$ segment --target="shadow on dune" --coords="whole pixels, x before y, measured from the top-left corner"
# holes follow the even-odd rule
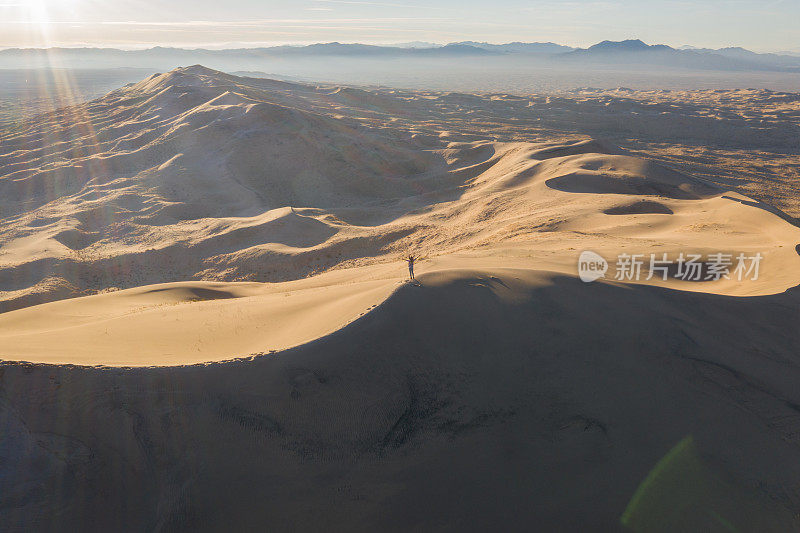
[[[422,275],[419,286],[405,285],[374,311],[334,334],[289,351],[248,360],[204,366],[128,370],[6,364],[0,368],[0,420],[4,443],[0,450],[0,515],[9,529],[222,531],[257,529],[311,531],[323,524],[354,531],[622,530],[620,519],[643,480],[676,444],[691,435],[703,468],[744,496],[747,506],[703,509],[746,531],[783,531],[797,528],[800,430],[798,289],[767,297],[736,298],[634,285],[584,284],[571,277],[531,271],[505,270],[491,272],[452,271]],[[685,531],[703,529],[704,523],[683,523]],[[669,530],[669,512],[659,521]],[[696,505],[717,505],[706,498]]]
[[[617,155],[625,154],[625,151],[609,142],[598,139],[592,139],[592,140],[573,142],[558,146],[551,147],[535,151],[532,155],[535,159],[543,160],[568,156],[579,155],[594,153],[598,154]]]
[[[144,294],[167,292],[179,296],[188,301],[201,301],[225,299],[232,299],[237,297],[232,292],[201,287],[168,287],[170,288],[155,289],[147,290]]]
[[[723,198],[749,206],[758,208],[768,212],[777,216],[789,223],[797,227],[800,227],[800,217],[794,217],[781,210],[766,203],[758,201],[749,201],[731,197],[729,196],[723,196]]]
[[[667,206],[658,202],[642,200],[606,209],[602,212],[609,215],[626,215],[649,214],[664,214],[671,215],[675,213]]]
[[[691,183],[687,177],[687,183],[668,183],[649,178],[633,176],[624,176],[608,174],[594,174],[575,172],[546,180],[546,186],[559,191],[573,193],[606,194],[641,195],[649,195],[682,200],[693,200],[702,199],[720,192],[698,183]]]

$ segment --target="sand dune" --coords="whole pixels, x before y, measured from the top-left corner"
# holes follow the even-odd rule
[[[763,270],[758,280],[725,279],[700,283],[656,278],[645,282],[694,291],[734,295],[776,294],[800,283],[800,260],[793,244],[800,241],[800,230],[743,196],[632,156],[580,152],[598,148],[593,142],[543,149],[525,144],[496,144],[454,148],[446,157],[468,166],[459,176],[471,176],[459,189],[409,197],[396,203],[395,212],[408,203],[415,207],[424,196],[431,205],[372,226],[356,226],[342,221],[357,211],[280,208],[252,217],[207,218],[136,228],[135,235],[148,244],[105,241],[115,256],[87,261],[86,269],[95,268],[121,285],[177,276],[188,269],[205,267],[201,276],[220,280],[299,275],[314,272],[314,259],[323,255],[334,265],[358,257],[362,268],[336,269],[326,276],[276,284],[199,282],[141,287],[0,314],[2,358],[35,362],[137,366],[187,364],[225,360],[299,345],[336,330],[387,297],[406,274],[397,256],[403,245],[432,259],[424,269],[461,268],[481,264],[576,273],[577,259],[582,250],[592,250],[612,259],[622,253],[668,253],[672,258],[683,252],[763,254]],[[208,298],[190,291],[228,291],[235,300]],[[358,216],[387,217],[387,209],[364,207]],[[110,266],[122,262],[123,272]]]
[[[525,120],[552,123],[575,109],[575,100],[357,89],[240,78],[196,66],[154,76],[80,107],[64,109],[0,134],[0,454],[0,520],[11,530],[209,531],[339,529],[373,531],[599,530],[610,531],[784,531],[798,529],[798,430],[800,230],[793,216],[764,201],[774,197],[791,206],[791,194],[714,174],[686,172],[664,147],[642,150],[670,128],[655,118],[658,129],[624,145],[583,135],[526,130]],[[680,280],[671,259],[666,277],[614,280],[614,267],[592,284],[578,280],[578,258],[588,250],[612,262],[622,254],[761,255],[758,279]],[[419,284],[407,283],[403,253],[419,255]],[[595,117],[618,122],[629,116],[608,99]]]
[[[319,87],[234,77],[197,66],[165,73],[114,92],[82,109],[58,111],[27,127],[2,134],[1,225],[0,234],[0,309],[11,310],[33,304],[105,290],[184,280],[280,282],[344,266],[386,263],[411,246],[428,257],[508,242],[551,241],[554,234],[575,244],[615,250],[627,246],[650,247],[656,238],[671,249],[688,244],[705,217],[721,225],[703,240],[727,250],[754,243],[765,243],[763,252],[771,255],[793,230],[765,215],[763,224],[739,223],[759,217],[759,208],[713,198],[734,197],[725,186],[714,186],[633,155],[605,141],[552,143],[498,142],[441,131],[433,136],[381,117],[393,110],[408,118],[424,114],[425,101],[352,89]],[[659,213],[622,211],[637,200],[660,203]],[[798,261],[788,250],[777,250],[780,265]],[[674,209],[662,200],[687,200]],[[671,210],[676,216],[645,219]],[[634,242],[631,225],[642,229]],[[593,194],[590,202],[573,194]],[[716,216],[715,208],[732,214]],[[586,243],[589,232],[599,237]]]
[[[397,285],[396,280],[376,279],[365,282],[349,271],[346,276],[327,276],[331,285],[319,287],[321,280],[292,282],[276,287],[254,283],[237,283],[189,282],[155,285],[57,302],[4,314],[0,330],[3,358],[37,362],[117,366],[185,365],[277,351],[313,340],[339,329],[382,301]]]
[[[563,530],[626,530],[619,521],[625,512],[634,531],[719,530],[713,515],[744,531],[784,531],[797,529],[798,414],[796,408],[797,290],[774,296],[739,298],[636,285],[583,284],[572,276],[531,270],[475,268],[424,273],[420,286],[403,285],[385,303],[355,323],[309,345],[248,361],[199,367],[121,370],[12,365],[3,368],[0,411],[5,430],[4,463],[20,466],[2,477],[5,523],[57,529],[64,523],[73,528],[201,530],[252,529],[267,523],[275,530],[314,530],[321,522],[352,530],[527,530],[532,526]],[[694,441],[690,469],[659,469],[660,461],[689,437]],[[660,473],[634,503],[632,498],[652,470]],[[167,290],[176,301],[187,297],[193,286]],[[130,294],[133,300],[157,297],[152,291]],[[54,496],[61,503],[55,512],[48,505]],[[124,500],[113,487],[125,487]],[[236,292],[220,284],[218,292]]]

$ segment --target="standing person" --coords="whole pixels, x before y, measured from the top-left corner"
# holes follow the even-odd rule
[[[415,281],[414,268],[415,261],[416,259],[413,255],[409,255],[406,259],[408,263],[409,272],[410,278],[411,281]]]

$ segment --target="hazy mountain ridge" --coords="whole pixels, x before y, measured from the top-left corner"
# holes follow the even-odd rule
[[[565,53],[560,57],[573,61],[577,60],[587,63],[600,63],[658,65],[681,68],[704,70],[733,70],[737,71],[764,70],[800,70],[800,59],[789,56],[778,56],[774,54],[758,54],[741,48],[707,49],[678,49],[659,44],[649,45],[640,40],[628,40],[619,42],[604,41],[585,49],[580,49]]]
[[[0,68],[25,68],[53,66],[106,68],[124,66],[145,68],[171,68],[179,64],[203,63],[230,70],[258,70],[260,65],[265,61],[306,60],[329,58],[360,60],[401,60],[418,61],[484,57],[526,62],[533,60],[547,64],[567,64],[581,61],[587,64],[643,64],[700,70],[769,71],[800,71],[800,57],[775,54],[760,54],[736,47],[718,49],[674,48],[662,44],[649,45],[639,40],[604,41],[585,49],[578,49],[553,43],[519,42],[500,44],[469,41],[433,46],[423,43],[392,46],[334,42],[313,44],[305,46],[285,46],[213,50],[158,47],[142,50],[124,50],[109,48],[90,48],[8,49],[0,51]]]
[[[494,44],[485,42],[467,41],[456,43],[497,52],[513,54],[537,54],[552,55],[571,51],[575,50],[575,48],[550,42],[516,42],[501,44]]]

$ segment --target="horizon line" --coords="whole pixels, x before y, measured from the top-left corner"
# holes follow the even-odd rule
[[[219,46],[212,43],[205,43],[197,45],[163,44],[139,44],[127,46],[116,44],[94,44],[39,46],[0,46],[0,51],[17,50],[45,51],[50,50],[111,50],[123,52],[138,52],[159,49],[166,49],[188,51],[209,51],[213,52],[278,48],[303,48],[318,45],[358,45],[404,49],[426,49],[439,48],[457,44],[474,43],[495,46],[518,44],[534,44],[562,46],[576,50],[587,49],[592,45],[584,47],[564,44],[553,41],[507,41],[501,42],[468,40],[444,42],[420,41],[369,42],[359,41],[332,41],[283,42],[232,43],[228,46]],[[676,46],[660,43],[649,44],[639,38],[632,38],[615,41],[605,39],[594,44],[609,42],[619,43],[629,41],[641,41],[650,46],[668,46],[676,50],[721,50],[737,48],[760,54],[800,54],[800,50],[787,49],[783,50],[767,50],[752,49],[737,45],[730,45],[717,48],[701,47],[685,44]],[[417,42],[430,46],[407,46]]]

